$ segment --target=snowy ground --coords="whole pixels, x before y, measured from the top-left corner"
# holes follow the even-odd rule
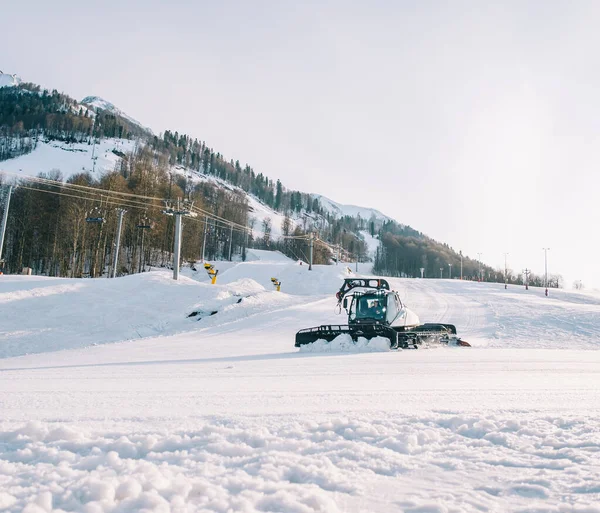
[[[6,173],[8,180],[20,176],[36,176],[40,173],[46,173],[57,170],[61,171],[64,180],[78,173],[87,172],[98,178],[108,171],[113,171],[116,165],[122,158],[112,150],[125,154],[132,153],[136,142],[123,139],[102,139],[96,146],[85,143],[67,143],[59,141],[44,142],[40,140],[35,150],[28,154],[0,162],[0,174]],[[93,157],[96,159],[95,167]]]
[[[600,296],[562,291],[545,298],[541,291],[448,280],[390,280],[408,304],[426,321],[451,321],[474,347],[390,352],[378,345],[337,351],[299,351],[292,346],[296,330],[324,322],[343,322],[335,313],[333,294],[344,276],[345,266],[315,267],[313,271],[282,259],[273,262],[260,259],[223,269],[217,286],[210,286],[200,272],[176,283],[163,271],[113,280],[66,280],[0,276],[0,412],[0,511],[167,512],[201,511],[288,512],[600,512],[600,393]],[[283,280],[282,293],[273,292],[271,276]],[[187,318],[190,311],[218,313]]]

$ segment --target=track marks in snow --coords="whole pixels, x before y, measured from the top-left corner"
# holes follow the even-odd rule
[[[404,300],[419,316],[422,322],[446,322],[456,325],[459,336],[475,345],[493,347],[546,348],[574,348],[597,349],[600,338],[600,306],[598,297],[569,291],[551,290],[549,297],[545,297],[542,289],[533,287],[527,292],[522,287],[510,286],[506,291],[503,284],[483,283],[453,280],[424,280],[390,279],[392,286],[406,296]]]
[[[600,490],[595,479],[599,470],[600,431],[597,416],[534,417],[515,414],[486,416],[439,414],[405,416],[386,414],[353,417],[217,417],[195,422],[183,421],[185,428],[121,429],[99,430],[65,424],[32,423],[0,431],[0,505],[6,512],[48,512],[53,510],[117,513],[127,511],[253,512],[264,511],[322,512],[395,511],[429,512],[438,511],[579,511],[600,501]]]

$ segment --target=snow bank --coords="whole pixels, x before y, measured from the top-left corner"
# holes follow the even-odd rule
[[[217,324],[243,319],[258,313],[295,304],[298,300],[286,294],[275,294],[269,280],[263,280],[264,285],[248,278],[239,278],[226,285],[204,283],[182,276],[178,282],[171,280],[171,271],[154,271],[113,280],[101,279],[66,279],[29,276],[0,276],[0,305],[3,319],[0,325],[0,358],[36,353],[79,348],[108,343],[202,329]],[[218,314],[208,319],[213,312]]]
[[[260,283],[270,283],[272,276],[282,282],[281,292],[297,295],[319,296],[328,295],[332,298],[332,309],[336,302],[334,293],[340,288],[344,278],[354,275],[348,273],[346,266],[335,266],[313,265],[312,270],[308,271],[308,265],[297,262],[292,262],[288,259],[283,261],[253,261],[241,263],[229,269],[220,276],[222,283],[230,283],[245,276],[251,276]]]
[[[196,421],[192,429],[171,428],[98,431],[81,427],[67,428],[59,424],[32,422],[10,430],[0,431],[0,472],[3,490],[0,494],[0,505],[7,513],[65,511],[109,513],[137,511],[162,512],[286,511],[304,513],[371,512],[509,511],[594,512],[600,498],[597,477],[600,467],[596,449],[600,444],[600,425],[594,416],[536,416],[514,413],[486,416],[433,413],[416,417],[390,414],[315,417],[218,418]]]
[[[246,252],[246,261],[249,262],[255,261],[274,262],[286,263],[290,264],[295,262],[289,258],[279,251],[273,251],[253,249],[248,249]]]
[[[355,342],[349,334],[342,334],[330,342],[322,339],[318,340],[314,343],[305,345],[300,348],[300,352],[312,352],[316,353],[323,352],[383,352],[390,351],[390,340],[383,337],[375,337],[369,340],[362,337]]]

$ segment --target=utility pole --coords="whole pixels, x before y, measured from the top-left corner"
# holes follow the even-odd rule
[[[425,278],[424,277],[424,274],[425,268],[421,267],[423,268],[420,268],[421,275],[421,279]]]
[[[115,278],[117,274],[118,262],[120,243],[122,225],[124,213],[126,213],[126,210],[119,208],[117,210],[119,216],[118,223],[116,238],[116,244],[113,264],[112,277]]]
[[[191,211],[193,203],[186,200],[182,201],[178,198],[175,203],[175,204],[170,200],[165,201],[166,207],[163,211],[163,214],[175,216],[175,235],[173,257],[173,279],[178,281],[179,274],[181,247],[182,221],[182,216],[190,217],[194,217],[197,215]]]
[[[441,267],[440,270],[440,279],[444,278],[443,277],[443,267]]]
[[[309,260],[309,266],[308,271],[312,270],[313,256],[313,248],[314,236],[314,232],[311,232],[310,235],[310,241]]]
[[[452,279],[452,265],[454,265],[450,263],[448,264],[449,268],[449,279]]]
[[[340,246],[338,243],[337,248],[337,252],[336,265],[338,265],[340,257]]]
[[[463,280],[463,258],[462,249],[460,252],[460,279]]]
[[[202,261],[204,264],[205,258],[206,236],[207,232],[208,218],[206,214],[205,218],[204,231],[203,237],[202,254]]]
[[[0,265],[2,265],[2,257],[4,240],[8,217],[10,202],[12,191],[12,185],[9,185],[5,203],[2,224],[0,231]]]
[[[481,257],[482,253],[480,252],[478,253],[479,267],[479,280],[480,282],[483,281],[482,276],[481,259]]]
[[[233,228],[233,224],[232,222],[230,229],[230,233],[229,250],[229,261],[233,260],[232,259],[232,242]]]
[[[541,248],[544,250],[545,254],[545,295],[548,296],[548,282],[547,263],[547,251],[551,249],[549,248]]]
[[[528,283],[530,272],[531,271],[526,268],[524,271],[525,283],[525,289],[528,290]]]
[[[505,268],[504,272],[505,282],[505,289],[507,289],[507,255],[510,254],[506,252],[504,253],[505,259]]]

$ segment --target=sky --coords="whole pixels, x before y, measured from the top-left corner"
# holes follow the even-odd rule
[[[580,279],[588,287],[600,287],[599,242],[596,227],[600,181],[600,68],[597,57],[600,40],[600,2],[517,1],[513,2],[433,1],[220,1],[106,1],[93,4],[60,0],[53,2],[0,0],[3,23],[0,39],[0,70],[80,99],[89,95],[101,96],[158,133],[170,128],[197,137],[219,152],[275,179],[279,178],[287,188],[322,194],[340,203],[372,207],[424,233],[494,267],[503,268],[506,251],[509,268],[544,273],[544,247],[548,247],[548,273],[562,273],[567,286]]]

